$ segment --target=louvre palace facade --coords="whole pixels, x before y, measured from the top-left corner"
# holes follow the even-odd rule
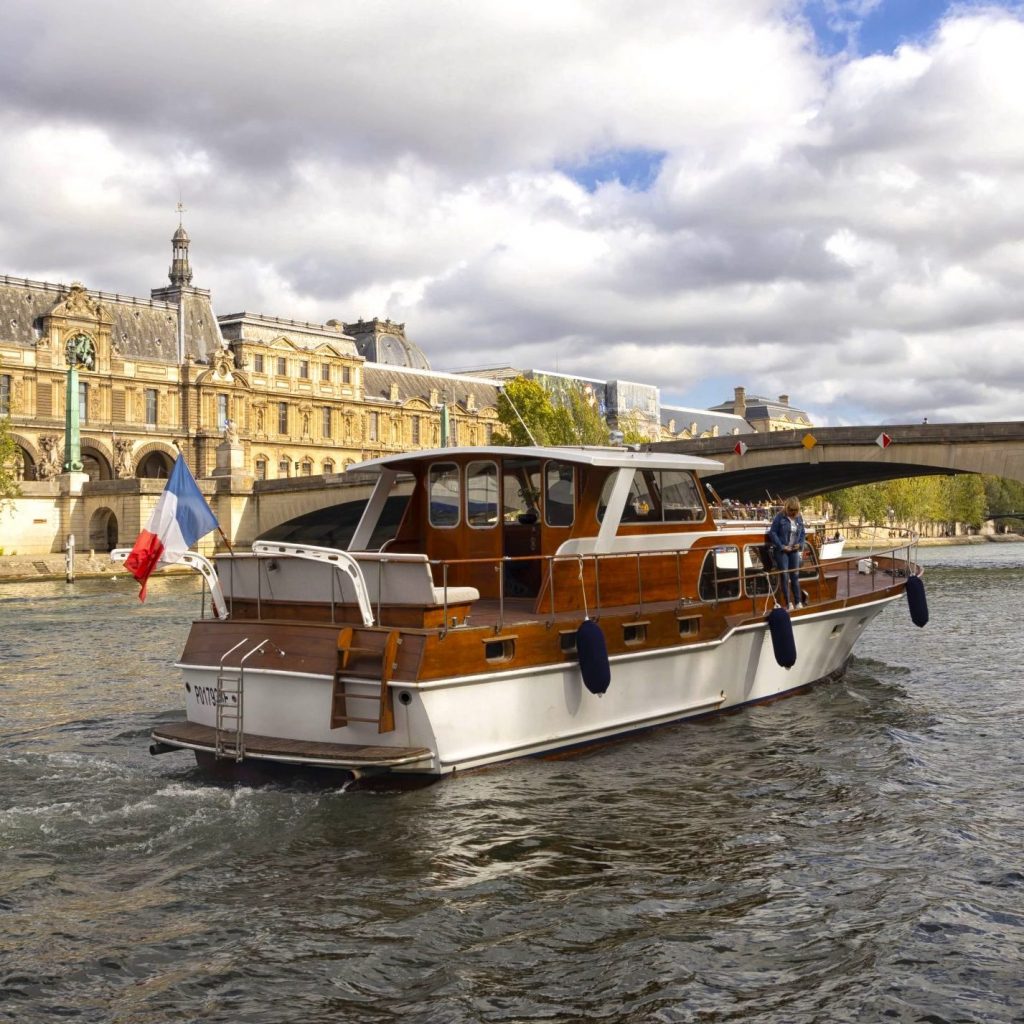
[[[67,379],[66,347],[70,338],[86,338],[92,365],[78,368],[82,463],[90,481],[166,477],[180,449],[198,479],[216,474],[217,449],[228,439],[237,451],[233,472],[259,480],[337,473],[353,462],[389,453],[448,444],[486,444],[497,421],[495,382],[485,379],[432,371],[422,351],[405,337],[404,325],[384,320],[315,324],[247,312],[217,316],[208,290],[193,286],[188,234],[180,225],[173,235],[169,285],[153,289],[148,298],[90,290],[77,282],[69,285],[0,276],[0,416],[7,416],[17,449],[16,475],[25,482],[50,480],[62,473]]]

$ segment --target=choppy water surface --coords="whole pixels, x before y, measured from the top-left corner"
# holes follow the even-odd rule
[[[0,1021],[235,1022],[816,1021],[1024,1021],[1024,644],[1024,545],[924,549],[932,622],[918,631],[901,602],[872,624],[845,679],[798,696],[697,724],[685,724],[566,761],[525,761],[397,796],[301,786],[227,787],[205,781],[186,754],[150,758],[145,738],[153,722],[179,714],[175,659],[198,601],[192,581],[159,581],[140,607],[133,585],[100,581],[0,586]]]

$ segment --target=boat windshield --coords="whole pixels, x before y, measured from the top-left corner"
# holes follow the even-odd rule
[[[670,470],[638,470],[634,472],[629,495],[621,520],[622,524],[646,522],[700,521],[704,519],[704,508],[698,487],[692,475],[688,471]],[[601,522],[610,497],[615,478],[614,473],[606,480],[599,503],[597,517]]]

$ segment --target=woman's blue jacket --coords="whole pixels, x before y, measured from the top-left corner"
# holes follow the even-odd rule
[[[771,545],[781,549],[789,544],[790,521],[787,515],[783,512],[779,512],[774,518],[768,532],[768,538]],[[799,513],[796,517],[797,532],[795,539],[797,550],[801,550],[806,539],[806,531],[802,517]]]

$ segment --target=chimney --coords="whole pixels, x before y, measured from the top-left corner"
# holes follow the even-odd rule
[[[734,414],[741,417],[745,418],[746,414],[746,408],[745,387],[735,387],[734,392]]]
[[[789,406],[789,396],[784,394],[778,396],[778,400],[780,405]]]

